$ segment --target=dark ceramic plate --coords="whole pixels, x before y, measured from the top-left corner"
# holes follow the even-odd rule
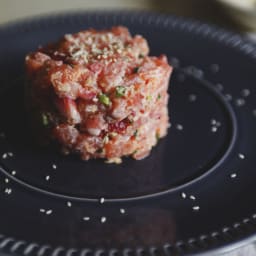
[[[256,53],[255,48],[238,36],[207,25],[181,19],[144,13],[110,12],[97,12],[95,13],[77,13],[47,17],[8,25],[0,28],[0,87],[0,141],[1,165],[0,176],[0,251],[12,255],[57,256],[112,255],[178,255],[230,250],[254,239],[256,232],[256,211],[255,200],[256,160],[255,156],[256,146],[256,89],[255,85],[256,77],[255,67]],[[63,157],[52,148],[39,148],[34,145],[27,129],[23,100],[24,77],[23,64],[25,54],[40,45],[55,40],[65,33],[70,33],[91,27],[106,28],[118,24],[128,26],[132,33],[138,33],[144,35],[150,43],[152,55],[166,54],[175,68],[170,87],[171,97],[169,106],[172,125],[166,138],[161,140],[149,157],[141,161],[126,159],[122,165],[108,165],[99,160],[84,162],[75,157]]]

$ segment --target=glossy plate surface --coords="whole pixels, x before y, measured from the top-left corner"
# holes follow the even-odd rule
[[[1,208],[0,225],[0,250],[11,255],[15,253],[30,255],[101,255],[133,255],[166,255],[204,253],[213,250],[229,250],[253,239],[256,232],[255,182],[256,116],[255,60],[256,52],[253,46],[243,40],[237,35],[195,22],[167,16],[162,16],[145,13],[113,12],[97,12],[95,13],[77,13],[47,17],[13,24],[0,28],[0,114],[1,118],[0,125],[0,202]],[[151,49],[151,55],[166,54],[175,70],[170,83],[170,96],[169,110],[172,125],[166,138],[160,140],[149,157],[141,161],[127,159],[120,165],[105,164],[102,160],[83,162],[74,156],[64,157],[53,148],[39,148],[33,144],[27,124],[23,100],[24,78],[23,62],[26,53],[35,49],[38,45],[57,40],[61,35],[89,28],[106,28],[119,24],[127,26],[133,34],[141,34],[148,39]]]

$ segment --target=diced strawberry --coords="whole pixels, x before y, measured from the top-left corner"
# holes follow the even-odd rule
[[[126,119],[123,120],[118,122],[112,123],[110,123],[108,127],[110,132],[113,132],[122,133],[126,130],[129,125],[131,125],[131,121],[126,118]]]

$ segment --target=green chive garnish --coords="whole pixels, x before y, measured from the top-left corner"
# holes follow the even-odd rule
[[[42,123],[45,127],[46,126],[50,123],[49,122],[47,115],[44,113],[42,113]]]
[[[116,97],[119,97],[117,98],[124,96],[125,94],[126,88],[123,86],[117,86],[116,89]]]
[[[110,101],[110,100],[108,96],[104,94],[100,94],[99,97],[99,101],[103,104],[107,106],[109,106],[111,102]]]

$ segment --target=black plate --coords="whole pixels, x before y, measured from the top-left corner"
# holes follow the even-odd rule
[[[0,250],[12,254],[40,256],[87,255],[168,255],[230,250],[254,239],[256,231],[255,182],[256,119],[255,88],[256,75],[255,68],[256,51],[254,47],[238,36],[207,25],[181,19],[144,13],[114,12],[98,12],[94,13],[77,13],[47,17],[13,24],[0,28],[0,79],[1,83],[0,100],[0,151],[1,155],[0,182],[0,238]],[[161,140],[149,157],[141,161],[126,159],[122,165],[108,165],[99,160],[83,162],[74,156],[64,157],[57,153],[54,148],[39,148],[34,145],[27,128],[26,116],[23,99],[24,76],[23,65],[25,54],[38,46],[57,39],[62,35],[91,27],[98,28],[106,28],[118,24],[127,25],[133,34],[138,33],[144,35],[149,41],[152,55],[166,54],[175,68],[170,87],[171,98],[169,106],[172,125],[166,138]]]

